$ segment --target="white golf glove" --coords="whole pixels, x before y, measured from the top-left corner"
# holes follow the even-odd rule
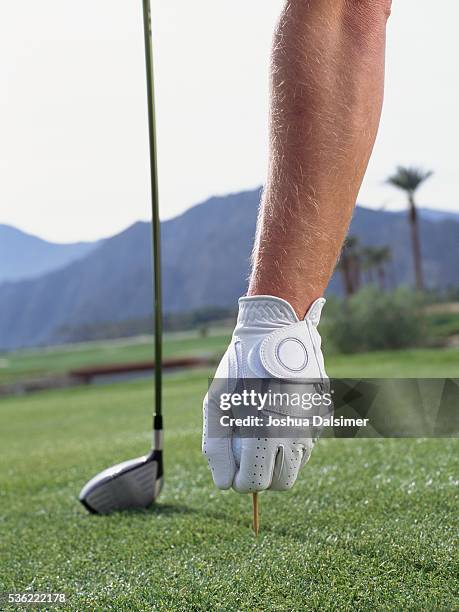
[[[322,394],[328,385],[321,348],[321,339],[317,329],[325,299],[319,299],[314,302],[303,321],[299,320],[290,304],[282,299],[269,296],[244,297],[239,300],[239,316],[230,346],[223,357],[215,375],[215,381],[229,393],[233,393],[238,380],[253,379],[279,380],[280,389],[284,381],[315,381],[308,387]],[[291,488],[296,480],[300,469],[309,460],[315,440],[309,428],[292,437],[254,437],[236,436],[232,427],[218,428],[222,414],[220,405],[215,399],[211,389],[204,399],[203,454],[207,457],[215,485],[221,489],[233,488],[241,494],[264,490],[286,490]],[[274,417],[290,416],[299,417],[299,409],[270,407],[262,412],[264,416],[270,414]]]

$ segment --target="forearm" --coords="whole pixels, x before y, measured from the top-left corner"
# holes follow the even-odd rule
[[[287,3],[278,23],[274,39],[271,82],[272,98],[270,125],[270,155],[269,174],[264,194],[254,251],[250,295],[264,294],[280,296],[290,302],[301,317],[310,304],[323,293],[329,281],[347,231],[356,200],[376,137],[383,97],[385,34],[389,3],[385,0],[294,0]]]

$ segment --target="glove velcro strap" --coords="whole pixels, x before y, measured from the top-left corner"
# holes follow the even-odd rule
[[[260,346],[260,359],[267,372],[274,378],[289,379],[322,380],[322,375],[318,364],[312,337],[307,322],[303,321],[274,331],[263,340]]]

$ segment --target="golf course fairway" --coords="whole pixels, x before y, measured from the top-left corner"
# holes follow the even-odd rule
[[[146,379],[110,385],[53,391],[0,400],[1,469],[0,474],[0,591],[64,592],[67,597],[66,610],[314,610],[457,609],[458,514],[457,509],[457,440],[321,440],[292,492],[260,494],[261,534],[256,540],[251,529],[251,497],[216,490],[201,452],[201,403],[210,371],[172,374],[165,377],[165,487],[157,505],[148,511],[102,517],[89,515],[77,501],[78,492],[87,479],[108,465],[143,454],[149,449],[153,380]]]

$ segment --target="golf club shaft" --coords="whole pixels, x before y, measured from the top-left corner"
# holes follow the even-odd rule
[[[151,11],[150,0],[143,0],[143,15],[145,46],[146,69],[148,101],[149,140],[152,208],[152,238],[154,285],[154,306],[155,358],[155,410],[154,427],[155,431],[162,430],[162,308],[161,263],[159,205],[156,132],[155,111],[154,76],[151,20]]]

